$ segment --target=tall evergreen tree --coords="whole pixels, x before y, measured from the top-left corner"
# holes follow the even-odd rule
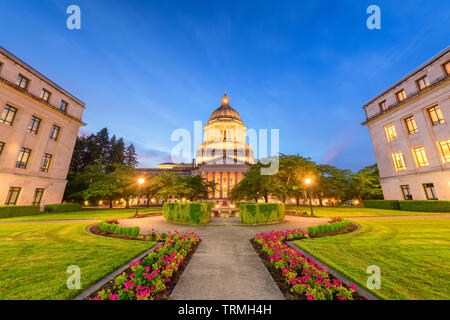
[[[136,168],[138,165],[137,156],[134,145],[132,144],[131,144],[126,148],[125,153],[125,164]]]
[[[111,152],[110,159],[111,163],[124,164],[125,162],[125,144],[123,138],[119,138],[115,144],[111,146]]]

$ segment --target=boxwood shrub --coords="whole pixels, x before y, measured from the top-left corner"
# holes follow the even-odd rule
[[[239,203],[240,217],[240,222],[244,224],[255,224],[271,222],[280,221],[284,219],[285,208],[283,203]]]
[[[440,200],[407,200],[403,201],[399,201],[399,203],[401,210],[409,211],[413,211],[436,212],[450,212],[450,201]]]
[[[80,204],[74,203],[71,203],[67,204],[51,204],[47,205],[44,207],[44,211],[50,213],[68,212],[71,211],[80,211],[82,208]]]
[[[163,214],[166,220],[171,221],[183,222],[197,224],[202,224],[207,223],[210,221],[213,204],[212,202],[165,202],[163,208]]]
[[[344,219],[345,220],[324,224],[323,224],[316,226],[312,226],[308,227],[308,231],[311,235],[315,235],[319,233],[324,233],[341,230],[341,229],[345,229],[350,223],[349,221]]]
[[[6,205],[8,206],[0,206],[0,218],[16,217],[21,216],[36,215],[40,213],[40,207],[38,206],[26,205],[19,205],[15,206],[11,205]]]
[[[134,236],[138,236],[140,232],[140,228],[138,226],[134,227],[123,227],[116,225],[118,224],[109,223],[106,221],[101,221],[103,222],[99,223],[99,227],[103,230],[111,232],[118,234],[126,234]]]
[[[370,208],[387,209],[400,210],[399,200],[363,200],[363,203],[365,207]]]

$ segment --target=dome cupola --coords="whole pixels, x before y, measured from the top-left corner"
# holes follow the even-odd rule
[[[218,108],[212,113],[208,123],[219,121],[232,121],[234,120],[239,122],[242,123],[241,117],[240,116],[238,112],[232,108],[229,104],[229,99],[225,92],[225,94],[222,99],[222,105]]]

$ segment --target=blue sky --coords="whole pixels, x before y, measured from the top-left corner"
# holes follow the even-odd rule
[[[193,120],[201,120],[205,123],[214,109],[218,107],[223,93],[227,91],[231,106],[238,111],[248,128],[280,128],[280,151],[289,154],[301,154],[319,162],[356,170],[376,162],[367,128],[359,124],[364,120],[363,103],[448,46],[450,37],[450,6],[448,1],[362,1],[150,1],[12,1],[0,0],[0,44],[85,102],[87,107],[83,119],[88,125],[82,128],[83,133],[95,132],[104,127],[137,146],[141,167],[150,167],[167,160],[171,149],[177,143],[170,140],[171,132],[179,127],[193,131]],[[71,4],[80,5],[82,23],[81,30],[67,30],[65,9]],[[366,29],[366,9],[371,3],[381,7],[381,30]]]

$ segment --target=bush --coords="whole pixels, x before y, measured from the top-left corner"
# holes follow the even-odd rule
[[[319,233],[324,233],[336,231],[341,230],[346,228],[350,223],[349,221],[344,219],[345,220],[337,221],[328,224],[324,224],[316,226],[312,226],[308,227],[308,231],[311,235],[315,235]]]
[[[114,223],[109,223],[106,220],[99,223],[99,227],[103,230],[111,232],[118,234],[126,234],[134,236],[138,236],[140,232],[140,228],[138,226],[134,227],[121,227]]]
[[[399,203],[401,210],[409,211],[413,211],[436,212],[450,212],[450,201],[440,200],[407,200],[403,201],[399,201]]]
[[[240,217],[240,222],[244,224],[255,224],[271,222],[280,221],[284,219],[284,212],[285,208],[283,203],[239,203]]]
[[[387,209],[400,210],[399,200],[363,200],[363,203],[365,207],[370,208]]]
[[[33,206],[29,205],[19,206],[7,205],[9,206],[0,206],[0,218],[16,217],[21,216],[36,215],[40,213],[40,207],[38,206]]]
[[[75,203],[72,203],[68,204],[54,204],[46,205],[44,209],[45,212],[52,213],[66,212],[73,211],[80,211],[82,208],[80,204]]]
[[[163,208],[163,213],[166,220],[170,221],[187,222],[185,223],[201,224],[208,223],[210,220],[213,203],[211,202],[165,202]]]

